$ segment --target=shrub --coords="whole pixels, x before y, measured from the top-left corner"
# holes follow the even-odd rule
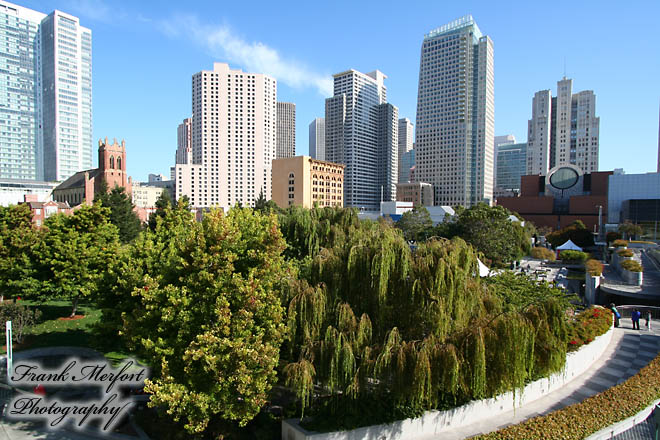
[[[534,258],[538,259],[554,261],[556,259],[555,254],[553,251],[544,247],[534,247],[531,251],[531,256]]]
[[[566,261],[577,261],[582,262],[586,261],[589,256],[587,253],[579,251],[570,250],[566,250],[560,252],[559,256],[561,260]]]
[[[567,328],[568,332],[567,351],[575,351],[582,346],[591,342],[597,337],[607,332],[612,325],[613,321],[612,316],[612,312],[608,309],[603,308],[599,306],[594,306],[576,315],[569,323]]]
[[[24,332],[27,327],[34,325],[41,316],[41,312],[37,309],[31,309],[28,307],[12,302],[6,302],[0,303],[0,322],[4,326],[5,321],[12,321],[12,340],[17,343],[22,343]]]
[[[495,440],[545,438],[569,440],[576,440],[583,439],[604,428],[634,415],[650,405],[660,397],[660,356],[654,359],[636,375],[631,377],[626,381],[579,403],[566,407],[543,416],[530,419],[517,425],[510,426],[501,430],[472,438],[480,440]]]
[[[628,241],[620,239],[616,239],[618,240],[613,240],[615,241],[611,244],[615,247],[627,247],[629,243]]]
[[[603,264],[599,261],[595,259],[590,259],[585,263],[585,267],[588,273],[593,276],[601,276],[603,271]]]
[[[606,236],[607,243],[610,243],[616,240],[618,240],[622,238],[621,234],[619,232],[611,231],[607,233]]]
[[[631,272],[643,272],[643,268],[641,264],[639,262],[632,260],[626,260],[621,263],[622,268]]]
[[[628,249],[620,249],[622,250],[618,250],[617,253],[620,257],[628,258],[633,256],[634,255],[632,251]]]

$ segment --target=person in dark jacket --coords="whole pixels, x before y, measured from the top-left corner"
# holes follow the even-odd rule
[[[638,309],[634,309],[631,315],[631,317],[633,325],[633,329],[635,329],[640,330],[639,323],[639,321],[641,317],[641,313]]]

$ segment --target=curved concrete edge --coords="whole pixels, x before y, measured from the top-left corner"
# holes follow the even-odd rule
[[[444,411],[429,411],[418,418],[399,421],[387,424],[369,426],[347,431],[339,431],[327,433],[319,433],[307,431],[299,425],[299,419],[290,419],[282,421],[281,435],[284,440],[354,440],[362,439],[377,440],[385,438],[389,440],[405,439],[442,434],[445,430],[464,427],[519,408],[563,387],[572,380],[586,371],[602,356],[611,342],[614,328],[612,327],[606,333],[596,338],[590,343],[567,355],[566,363],[563,370],[548,377],[540,379],[529,384],[520,392],[507,392],[492,398],[470,402],[459,407]]]
[[[610,439],[619,434],[624,432],[638,424],[644,422],[652,413],[656,405],[660,404],[660,399],[658,399],[649,406],[636,414],[622,421],[616,423],[598,431],[585,439],[586,440],[603,440]]]

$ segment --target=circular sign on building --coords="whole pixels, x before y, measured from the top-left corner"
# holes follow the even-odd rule
[[[564,167],[566,166],[557,168],[549,177],[549,183],[555,188],[560,190],[564,190],[568,189],[572,187],[578,182],[580,174],[577,170],[572,167]]]

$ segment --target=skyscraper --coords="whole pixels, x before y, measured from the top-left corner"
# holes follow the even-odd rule
[[[384,84],[385,75],[378,70],[365,74],[351,69],[334,75],[334,96],[326,100],[325,133],[325,160],[346,165],[345,172],[344,196],[345,206],[378,211],[381,201],[394,201],[396,197],[396,185],[398,173],[398,108],[387,103],[386,88]]]
[[[277,139],[276,158],[286,158],[295,156],[295,150],[296,108],[294,103],[281,102],[277,102]]]
[[[309,125],[309,153],[312,158],[319,160],[325,160],[325,118],[315,118]]]
[[[78,171],[92,168],[92,102],[91,31],[81,26],[77,17],[56,10],[48,15],[0,0],[0,40],[6,43],[0,50],[0,63],[7,92],[0,97],[0,178],[51,180],[64,180]]]
[[[402,161],[405,154],[412,150],[414,138],[413,137],[413,123],[407,118],[401,118],[398,122],[398,132],[399,130],[398,139],[398,182],[403,183],[407,182],[410,166],[408,169],[404,169]]]
[[[482,34],[472,16],[468,15],[432,31],[426,34],[422,43],[418,92],[415,165],[415,180],[434,184],[435,205],[462,205],[468,207],[483,201],[491,204],[493,197],[494,161],[494,99],[493,44],[490,38]]]
[[[248,73],[233,69],[224,63],[214,63],[213,70],[200,72],[192,76],[192,159],[190,164],[176,164],[176,198],[187,195],[193,207],[220,207],[226,209],[240,202],[244,206],[253,206],[261,191],[267,200],[271,198],[271,167],[276,151],[276,80],[264,74]]]
[[[192,159],[192,118],[187,118],[177,127],[177,148],[175,158],[175,164],[188,164]]]
[[[535,93],[532,104],[532,117],[528,124],[527,175],[535,174],[546,175],[551,168],[566,164],[576,165],[585,173],[598,172],[599,140],[599,117],[596,117],[596,98],[593,91],[583,91],[576,94],[572,94],[572,80],[565,77],[557,83],[557,96],[553,98],[550,90],[543,90]]]

